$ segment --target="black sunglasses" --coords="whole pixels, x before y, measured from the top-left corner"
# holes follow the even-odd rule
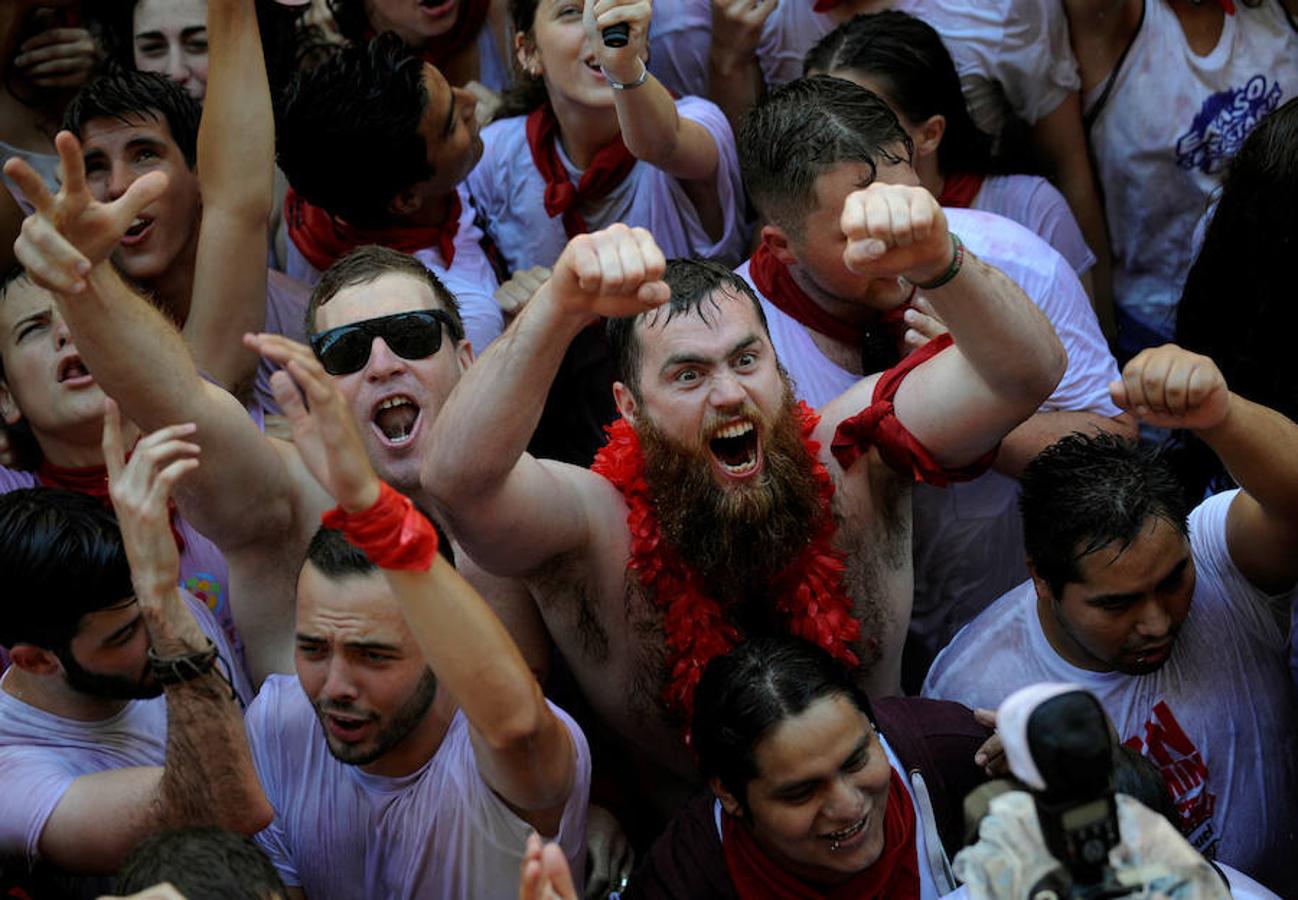
[[[328,374],[338,376],[360,371],[367,363],[374,337],[382,338],[389,348],[403,359],[416,360],[433,356],[441,347],[443,323],[456,342],[463,337],[460,329],[448,313],[442,310],[419,310],[369,319],[327,330],[310,338],[310,346]]]

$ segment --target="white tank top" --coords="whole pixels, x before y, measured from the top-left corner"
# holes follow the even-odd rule
[[[1175,308],[1192,258],[1193,232],[1226,165],[1258,122],[1298,90],[1298,35],[1278,0],[1266,0],[1256,9],[1239,3],[1235,16],[1226,16],[1218,44],[1208,55],[1198,56],[1190,49],[1177,17],[1164,0],[1146,0],[1143,21],[1089,132],[1103,193],[1113,253],[1115,298],[1121,310],[1142,326],[1169,340],[1174,332]],[[1085,99],[1088,116],[1108,82],[1093,87]]]

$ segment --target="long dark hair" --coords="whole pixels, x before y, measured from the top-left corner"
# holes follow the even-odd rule
[[[1298,306],[1294,301],[1294,281],[1285,261],[1298,257],[1298,99],[1294,97],[1257,125],[1227,168],[1217,207],[1206,229],[1203,245],[1189,272],[1177,312],[1176,343],[1213,358],[1233,391],[1298,420],[1298,377],[1289,358],[1294,330],[1298,323]],[[1227,481],[1217,457],[1191,437],[1188,452],[1188,478],[1200,494],[1208,483]]]
[[[912,123],[921,123],[937,113],[945,117],[946,127],[938,152],[939,170],[944,174],[960,171],[983,174],[999,170],[991,155],[992,138],[977,127],[968,112],[954,63],[936,31],[925,22],[901,11],[888,11],[858,16],[838,26],[814,46],[805,59],[804,73],[829,74],[848,69],[877,81],[898,113]]]
[[[704,779],[718,778],[727,791],[746,805],[746,785],[758,775],[755,760],[755,748],[781,721],[800,714],[824,697],[846,696],[867,718],[874,719],[869,700],[846,669],[816,644],[790,637],[770,637],[748,641],[709,662],[697,687],[692,725],[692,740]]]

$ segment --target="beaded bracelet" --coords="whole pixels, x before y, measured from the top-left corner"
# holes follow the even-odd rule
[[[918,289],[927,291],[942,287],[955,278],[962,268],[965,254],[964,244],[954,232],[950,232],[949,235],[952,243],[953,255],[951,262],[945,271],[935,280],[926,283],[912,282]]]

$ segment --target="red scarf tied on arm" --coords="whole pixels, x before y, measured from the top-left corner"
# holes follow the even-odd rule
[[[779,866],[759,845],[746,824],[727,813],[722,814],[722,843],[728,871],[740,900],[914,900],[920,896],[920,881],[916,837],[916,819],[912,803],[897,771],[892,769],[883,826],[884,842],[880,856],[873,864],[847,881],[829,888],[813,886]]]
[[[490,5],[490,0],[459,0],[460,4],[454,24],[447,32],[427,39],[415,49],[424,61],[441,69],[449,60],[461,51],[475,42],[486,20]],[[373,28],[367,28],[364,35],[366,42],[371,40],[378,35]]]
[[[98,500],[109,510],[113,510],[110,494],[107,467],[103,465],[83,467],[62,467],[43,459],[36,473],[39,484],[44,487],[61,489],[88,495]],[[178,528],[178,513],[174,500],[168,499],[170,526],[179,552],[184,552],[185,542]]]
[[[454,194],[451,207],[445,220],[437,226],[406,226],[382,228],[365,228],[349,224],[307,201],[290,187],[285,197],[284,212],[290,238],[310,264],[322,272],[344,255],[359,246],[374,244],[411,254],[430,247],[436,247],[448,268],[452,265],[462,206],[458,191]]]
[[[551,217],[562,215],[566,234],[570,238],[588,231],[587,223],[577,210],[578,204],[599,201],[624,181],[638,160],[630,152],[620,136],[597,152],[575,187],[559,155],[557,144],[559,125],[552,108],[547,102],[527,116],[526,133],[533,163],[546,182],[544,203],[547,214]]]

